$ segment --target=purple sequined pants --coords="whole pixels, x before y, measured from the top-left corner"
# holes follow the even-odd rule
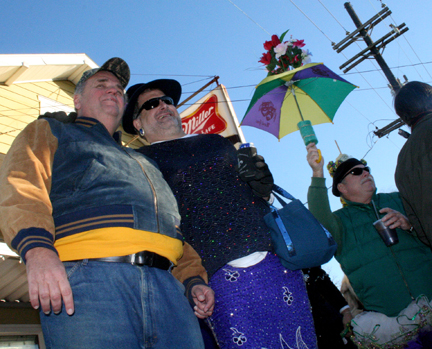
[[[237,268],[226,265],[215,273],[211,279],[209,284],[215,292],[216,300],[215,310],[211,318],[211,322],[221,348],[285,349],[292,348],[312,349],[317,347],[312,315],[306,289],[301,271],[291,271],[284,268],[280,263],[277,256],[268,253],[265,259],[259,263],[247,268]]]

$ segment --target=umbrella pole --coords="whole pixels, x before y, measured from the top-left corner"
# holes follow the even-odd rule
[[[304,142],[306,146],[310,143],[314,143],[315,145],[319,142],[318,141],[310,121],[308,120],[305,121],[302,115],[301,110],[298,103],[295,92],[293,87],[291,87],[291,91],[292,93],[302,120],[297,124]],[[314,161],[318,162],[317,163],[321,162],[322,157],[321,152],[319,149],[317,149],[318,153],[318,159]]]
[[[300,118],[301,116],[302,121],[304,121],[304,119],[302,115],[302,113],[297,100],[294,88],[292,87],[291,86],[291,91],[293,95],[295,101],[299,112],[300,114]]]

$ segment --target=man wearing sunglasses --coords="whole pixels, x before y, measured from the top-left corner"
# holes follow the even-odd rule
[[[336,163],[330,162],[328,167],[333,179],[332,194],[340,198],[344,207],[331,213],[323,169],[324,161],[316,162],[319,157],[315,144],[308,144],[307,149],[307,160],[313,171],[312,182],[308,192],[308,203],[310,211],[330,232],[336,240],[338,247],[335,257],[341,265],[359,299],[369,314],[376,314],[376,318],[368,319],[371,324],[384,314],[386,319],[396,316],[411,304],[414,298],[424,295],[432,299],[432,253],[412,232],[412,226],[405,216],[404,209],[398,192],[377,194],[374,179],[364,161],[343,155]],[[385,225],[397,231],[399,242],[388,248],[372,225],[377,219],[375,208]],[[399,328],[390,328],[395,331],[386,335],[398,333]],[[376,328],[389,328],[382,323]],[[379,331],[376,336],[380,336]]]
[[[252,186],[242,180],[237,170],[237,151],[230,141],[216,134],[185,135],[176,106],[181,96],[181,86],[176,80],[162,79],[143,84],[137,84],[128,89],[129,102],[123,118],[123,129],[130,134],[140,134],[150,145],[137,150],[155,160],[177,199],[182,220],[181,229],[186,239],[199,254],[209,275],[211,287],[215,290],[216,302],[212,324],[220,345],[224,348],[238,348],[244,344],[249,348],[279,348],[282,341],[290,347],[316,348],[316,341],[309,303],[301,271],[285,270],[275,255],[268,252],[272,250],[270,233],[262,217],[270,211],[264,197],[270,194],[273,180],[266,164],[262,160],[258,178]]]

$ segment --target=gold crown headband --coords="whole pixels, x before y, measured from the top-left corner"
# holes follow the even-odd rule
[[[327,168],[332,179],[338,167],[345,161],[353,157],[346,154],[340,154],[337,158],[335,162],[331,161],[327,164]],[[368,165],[367,164],[366,160],[362,159],[358,160],[363,163],[364,166]]]

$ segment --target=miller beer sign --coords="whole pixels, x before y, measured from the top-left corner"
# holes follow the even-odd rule
[[[218,110],[218,100],[217,95],[213,94],[205,100],[192,114],[182,119],[182,125],[183,129],[186,134],[205,134],[214,133],[219,134],[226,130],[227,126],[227,123],[219,113]]]
[[[183,129],[186,134],[219,134],[226,138],[235,138],[244,144],[244,137],[230,100],[224,85],[220,85],[182,112],[180,114],[182,121],[182,125]]]

